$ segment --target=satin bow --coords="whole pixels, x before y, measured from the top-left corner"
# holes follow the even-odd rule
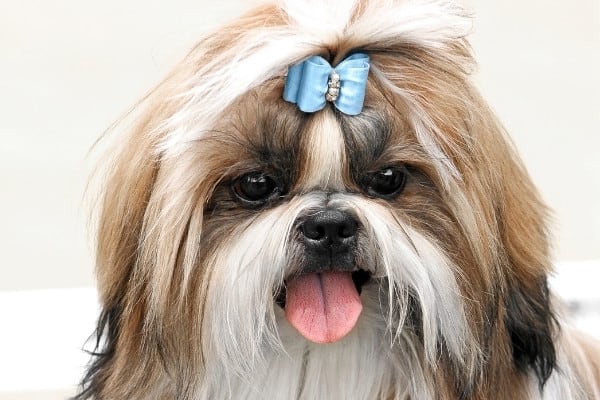
[[[286,101],[297,104],[301,111],[311,113],[323,109],[328,101],[332,102],[338,110],[349,115],[358,115],[362,110],[364,101],[367,79],[370,65],[368,55],[361,53],[355,53],[344,60],[334,68],[323,58],[319,56],[313,56],[299,63],[288,68],[283,97]]]

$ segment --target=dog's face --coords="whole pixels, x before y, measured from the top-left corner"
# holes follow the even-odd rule
[[[329,109],[309,116],[281,100],[281,83],[253,91],[237,102],[214,130],[198,141],[199,170],[209,170],[207,196],[200,243],[202,268],[195,271],[207,280],[205,314],[210,329],[224,330],[232,323],[254,342],[261,342],[262,328],[287,323],[275,317],[279,307],[284,310],[289,322],[311,341],[325,343],[338,341],[354,328],[362,308],[362,298],[371,298],[372,304],[364,311],[387,322],[392,335],[400,333],[407,314],[416,319],[427,319],[423,336],[436,339],[438,331],[447,333],[449,347],[460,355],[468,333],[463,296],[456,277],[476,272],[461,268],[459,262],[468,257],[463,250],[445,251],[464,248],[465,237],[440,189],[443,177],[436,173],[436,163],[419,142],[405,117],[384,101],[375,87],[371,88],[366,107],[359,117],[349,117]]]
[[[105,323],[119,328],[109,338],[111,373],[142,382],[144,374],[161,378],[163,370],[174,371],[185,384],[218,370],[246,376],[255,372],[274,348],[287,352],[292,346],[387,342],[391,364],[430,365],[432,377],[440,364],[458,391],[471,387],[482,376],[481,366],[492,357],[534,370],[545,380],[553,365],[551,345],[551,323],[545,279],[548,264],[544,208],[497,121],[469,82],[471,58],[464,37],[462,16],[449,6],[430,4],[422,10],[398,3],[389,10],[361,3],[347,9],[351,19],[345,36],[311,46],[279,7],[261,9],[199,45],[180,68],[147,100],[146,109],[127,140],[121,143],[108,177],[100,216],[98,269]],[[357,50],[370,55],[371,65],[362,112],[350,117],[329,104],[322,110],[308,114],[282,99],[287,67],[316,53],[335,65]],[[133,356],[152,367],[142,372],[131,366]],[[114,379],[102,376],[102,387],[124,387]],[[433,11],[447,20],[427,21]],[[286,46],[266,37],[280,35]],[[93,374],[109,367],[99,361]],[[374,21],[387,29],[377,30]]]

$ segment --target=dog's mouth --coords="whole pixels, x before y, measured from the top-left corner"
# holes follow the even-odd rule
[[[351,277],[354,284],[357,292],[361,295],[363,286],[371,280],[372,276],[370,272],[360,269],[351,273]],[[275,296],[275,303],[285,310],[286,299],[287,289],[286,291],[287,279],[282,287]]]
[[[363,269],[351,272],[327,270],[319,272],[305,273],[287,279],[284,286],[275,299],[277,304],[284,308],[287,320],[307,339],[316,343],[330,343],[340,340],[350,332],[356,324],[362,310],[362,304],[360,296],[363,287],[371,278],[371,274]]]

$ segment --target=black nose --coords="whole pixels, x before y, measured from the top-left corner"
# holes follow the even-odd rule
[[[312,215],[303,222],[301,226],[301,230],[307,243],[311,245],[325,248],[332,247],[337,247],[350,244],[353,241],[358,228],[358,224],[355,218],[348,212],[337,210],[325,210]]]

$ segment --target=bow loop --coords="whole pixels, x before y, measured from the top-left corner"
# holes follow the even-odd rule
[[[338,110],[349,115],[357,115],[362,111],[369,68],[369,58],[366,54],[355,53],[340,63],[336,68],[332,68],[326,60],[318,56],[313,56],[299,63],[289,67],[285,85],[283,97],[286,101],[297,104],[301,111],[311,113],[323,109],[328,101],[333,103]]]

